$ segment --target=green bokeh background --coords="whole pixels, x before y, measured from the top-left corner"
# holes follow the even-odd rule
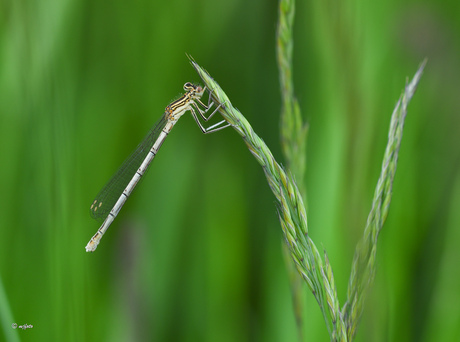
[[[95,195],[163,113],[164,107],[181,93],[184,82],[200,80],[184,54],[189,53],[210,72],[272,150],[275,157],[283,163],[279,139],[280,96],[275,49],[277,2],[262,0],[134,1],[2,0],[0,8],[0,341],[298,341],[281,244],[281,233],[274,200],[261,169],[232,128],[212,135],[202,135],[189,115],[185,116],[170,134],[149,171],[93,254],[85,253],[84,247],[100,225],[89,217],[89,206]],[[460,341],[460,181],[459,177],[460,81],[460,1],[310,1],[298,1],[295,23],[294,81],[304,118],[309,122],[307,182],[310,235],[318,247],[327,249],[343,305],[354,248],[363,230],[380,170],[391,112],[408,76],[412,76],[423,59],[428,56],[427,68],[409,109],[389,217],[380,237],[375,282],[367,301],[356,341]],[[305,286],[305,341],[328,341],[328,335],[318,305]],[[34,325],[25,331],[10,327],[14,323]]]

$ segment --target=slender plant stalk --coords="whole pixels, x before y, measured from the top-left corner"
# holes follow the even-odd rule
[[[277,34],[277,57],[279,72],[281,96],[282,100],[281,117],[281,142],[287,167],[296,177],[298,188],[304,200],[306,200],[305,172],[306,162],[306,139],[308,126],[302,123],[302,119],[298,102],[294,95],[292,59],[293,43],[293,28],[295,13],[295,0],[279,0],[279,16]],[[283,244],[283,251],[285,256],[285,262],[288,273],[299,340],[303,341],[304,302],[302,280],[295,268],[295,266],[291,259],[287,244]]]
[[[1,275],[0,276],[0,324],[2,328],[3,332],[0,336],[4,336],[4,341],[18,342],[20,341],[18,333],[12,326],[15,322],[10,305],[8,301],[8,297],[6,294]]]
[[[292,60],[293,42],[293,28],[295,9],[295,0],[280,0],[279,7],[279,20],[277,34],[277,57],[280,81],[280,87],[282,98],[281,121],[281,143],[283,151],[289,170],[296,175],[297,185],[305,199],[306,192],[305,180],[306,156],[306,141],[308,130],[308,125],[303,123],[299,105],[294,93]]]
[[[411,99],[414,94],[426,63],[426,59],[421,65],[410,83],[406,82],[406,86],[404,91],[397,103],[392,115],[389,131],[387,144],[382,164],[381,173],[375,191],[371,210],[369,214],[363,236],[357,245],[352,265],[347,294],[347,300],[342,310],[346,322],[347,330],[347,337],[351,341],[356,333],[356,329],[359,323],[362,312],[367,290],[371,284],[374,278],[376,265],[375,265],[377,246],[377,239],[388,214],[392,193],[392,187],[397,165],[399,151],[403,133],[404,124],[407,113],[407,107]]]
[[[285,171],[274,158],[270,150],[260,137],[256,134],[247,120],[237,109],[233,107],[229,99],[214,79],[189,56],[192,64],[211,93],[214,102],[221,104],[220,113],[242,137],[250,151],[262,167],[264,171],[269,185],[279,204],[279,216],[284,236],[292,258],[299,273],[318,302],[327,326],[330,336],[332,336],[332,328],[331,319],[327,316],[330,312],[323,287],[329,285],[323,282],[322,270],[324,266],[319,252],[308,233],[306,213],[301,194],[292,176],[288,176]],[[326,292],[332,294],[336,292],[329,288]],[[335,313],[330,317],[336,317]]]
[[[278,211],[281,227],[292,258],[298,271],[317,301],[319,305],[332,341],[351,341],[354,337],[361,313],[365,297],[365,291],[371,282],[375,271],[376,245],[378,236],[387,215],[391,196],[391,189],[396,169],[397,159],[401,141],[404,122],[407,112],[407,106],[414,93],[422,72],[425,62],[421,65],[411,83],[407,85],[405,90],[393,113],[390,125],[389,138],[383,162],[382,171],[377,186],[372,208],[364,234],[363,239],[358,245],[354,260],[350,279],[347,303],[340,309],[332,268],[326,253],[324,263],[315,244],[310,238],[308,231],[306,212],[301,194],[292,176],[287,174],[283,168],[277,163],[268,147],[254,131],[249,123],[245,118],[231,103],[229,99],[214,79],[189,56],[192,64],[211,93],[214,102],[221,105],[219,110],[222,115],[242,137],[250,151],[264,170],[268,183],[278,202]]]

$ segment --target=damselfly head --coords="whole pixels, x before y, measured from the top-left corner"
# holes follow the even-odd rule
[[[184,84],[184,90],[185,90],[190,93],[193,97],[201,98],[205,90],[201,86],[192,84],[193,83],[188,82]]]

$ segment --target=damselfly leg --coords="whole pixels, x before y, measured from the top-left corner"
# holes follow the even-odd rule
[[[211,109],[214,104],[212,100],[212,94],[210,90],[208,101],[208,105],[206,105],[199,99],[195,99],[190,108],[192,115],[200,129],[201,129],[202,133],[206,134],[216,132],[221,130],[232,125],[225,120],[223,120],[211,126],[206,128],[202,125],[197,116],[196,112],[197,110],[201,117],[207,123],[221,107],[225,107],[223,103],[219,103],[219,104],[207,118],[205,115]],[[204,110],[199,107],[198,102],[204,109]],[[206,90],[206,87],[203,89]]]

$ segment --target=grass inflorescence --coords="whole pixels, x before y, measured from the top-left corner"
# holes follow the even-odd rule
[[[323,263],[318,250],[308,233],[307,217],[301,194],[292,176],[287,174],[283,167],[276,161],[268,147],[260,137],[256,134],[247,120],[233,105],[225,93],[210,75],[193,60],[190,61],[211,93],[214,102],[222,105],[220,111],[222,115],[242,137],[248,148],[263,169],[270,187],[278,201],[279,207],[279,217],[285,239],[294,262],[299,273],[315,297],[322,311],[324,318],[328,323],[326,299],[324,295],[321,271]],[[331,289],[328,293],[335,293]],[[327,330],[332,331],[330,325]]]
[[[306,165],[306,148],[308,125],[303,122],[298,101],[295,96],[294,91],[292,56],[293,52],[293,30],[295,14],[295,0],[279,0],[279,15],[276,39],[276,47],[280,84],[280,90],[282,103],[281,108],[280,132],[281,144],[286,167],[296,176],[297,186],[304,200],[306,199],[305,173]],[[288,273],[295,317],[298,332],[299,340],[303,341],[303,335],[304,307],[305,302],[303,294],[302,279],[296,271],[295,266],[292,262],[290,257],[286,257],[285,262]],[[288,245],[283,243],[284,255],[289,256]]]
[[[388,136],[388,140],[382,164],[381,173],[374,194],[371,210],[369,214],[363,236],[357,245],[352,265],[347,294],[347,300],[342,310],[347,324],[347,334],[350,340],[354,337],[359,320],[363,309],[363,305],[367,288],[372,282],[375,272],[375,263],[377,247],[377,240],[380,232],[387,217],[391,200],[393,180],[395,176],[398,158],[403,132],[404,124],[407,113],[407,106],[414,94],[426,63],[426,59],[421,65],[410,83],[407,83],[404,91],[397,103],[392,114]]]
[[[283,235],[297,270],[320,306],[332,341],[351,341],[355,335],[362,311],[367,289],[372,282],[375,271],[376,246],[379,233],[387,216],[391,197],[391,191],[396,168],[408,104],[414,93],[421,76],[425,63],[421,65],[411,82],[407,84],[405,89],[393,112],[390,125],[388,141],[382,165],[382,170],[377,184],[372,207],[362,239],[357,246],[350,277],[347,302],[340,308],[333,272],[326,253],[323,260],[308,231],[306,210],[301,193],[292,174],[288,173],[275,159],[269,148],[260,137],[256,134],[247,120],[232,104],[229,98],[214,79],[190,57],[190,61],[209,90],[213,101],[220,106],[219,111],[243,139],[249,150],[263,169],[270,187],[278,202],[278,212]]]

